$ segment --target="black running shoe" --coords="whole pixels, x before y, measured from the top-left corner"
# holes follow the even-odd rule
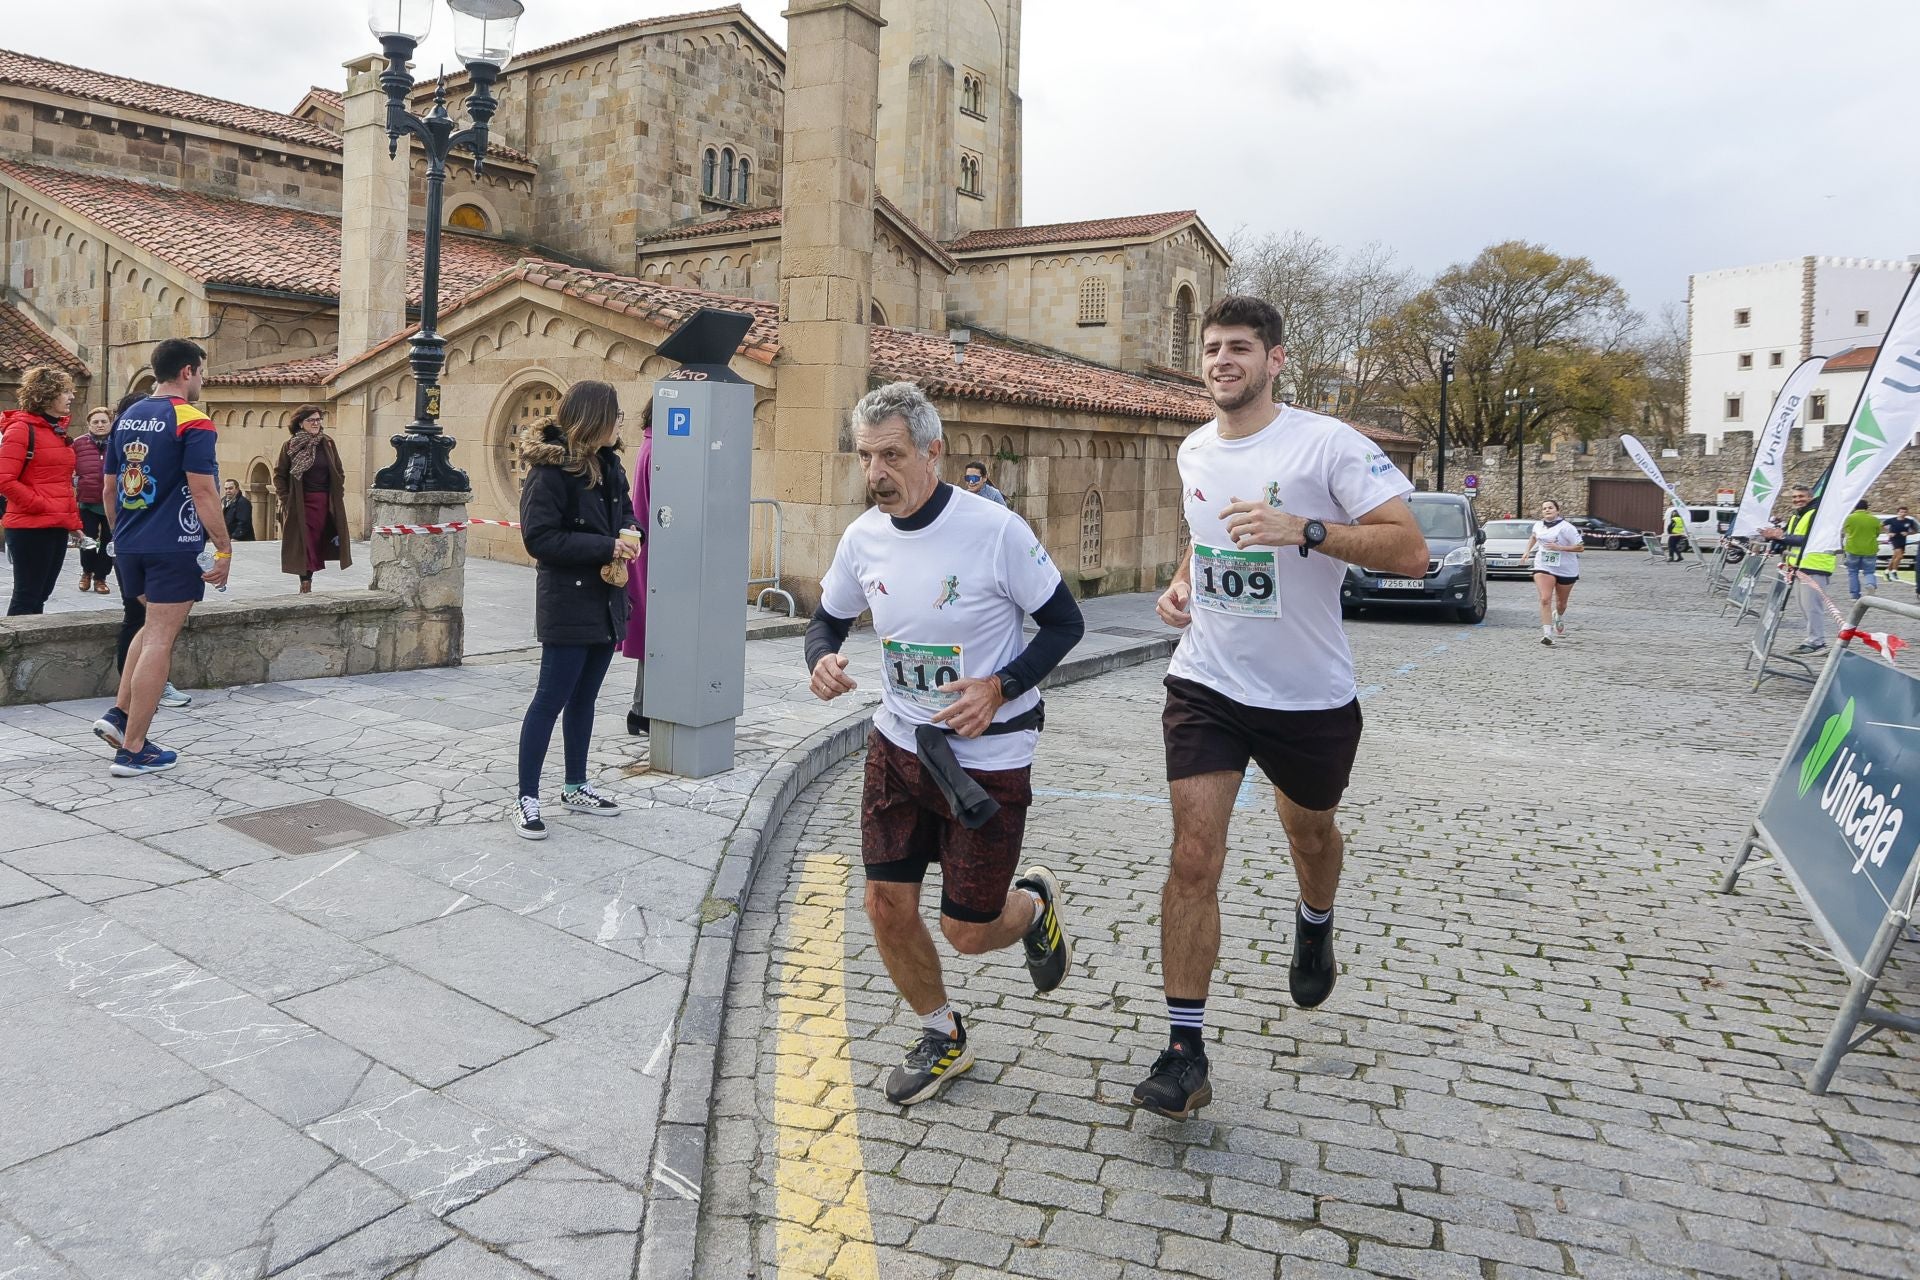
[[[650,733],[650,718],[629,711],[626,716],[626,725],[627,733],[631,736],[638,736]]]
[[[892,1071],[885,1085],[885,1094],[889,1101],[901,1107],[911,1106],[937,1096],[957,1077],[971,1068],[974,1060],[968,1045],[963,1023],[955,1013],[956,1034],[951,1036],[927,1029],[906,1053],[901,1064]]]
[[[1290,991],[1295,1006],[1305,1009],[1313,1008],[1324,1002],[1333,991],[1339,970],[1332,946],[1333,923],[1331,918],[1323,924],[1316,925],[1302,919],[1296,907],[1296,935],[1289,975]]]
[[[1157,1058],[1148,1077],[1134,1088],[1132,1100],[1134,1104],[1154,1113],[1176,1120],[1185,1120],[1211,1101],[1212,1096],[1208,1073],[1208,1061],[1201,1047],[1176,1042]]]
[[[1058,988],[1071,966],[1071,943],[1060,926],[1057,909],[1062,897],[1059,881],[1049,869],[1037,864],[1028,868],[1015,884],[1015,888],[1031,890],[1040,895],[1042,902],[1041,912],[1023,939],[1030,975],[1037,991],[1044,994]]]

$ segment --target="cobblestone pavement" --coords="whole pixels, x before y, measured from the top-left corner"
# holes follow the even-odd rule
[[[885,1104],[877,1083],[918,1029],[893,993],[858,905],[857,761],[825,776],[789,814],[745,917],[729,1001],[701,1230],[701,1280],[789,1277],[1211,1277],[1541,1277],[1920,1275],[1920,1043],[1890,1035],[1849,1056],[1824,1099],[1801,1085],[1844,990],[1834,966],[1805,951],[1818,938],[1793,892],[1770,871],[1751,872],[1736,897],[1713,891],[1805,692],[1777,681],[1748,698],[1734,629],[1701,600],[1701,578],[1633,556],[1594,555],[1575,597],[1568,643],[1540,647],[1526,583],[1494,583],[1491,620],[1480,628],[1394,617],[1353,623],[1369,726],[1345,813],[1349,864],[1336,918],[1343,980],[1327,1006],[1302,1013],[1285,996],[1294,885],[1266,792],[1243,791],[1223,886],[1225,945],[1209,1008],[1216,1102],[1186,1125],[1136,1111],[1124,1101],[1165,1040],[1157,954],[1158,895],[1170,830],[1159,742],[1160,667],[1135,667],[1052,695],[1027,848],[1061,873],[1078,965],[1056,997],[1036,998],[1015,951],[968,961],[941,949],[980,1062],[941,1099],[903,1113]],[[1912,946],[1886,984],[1911,1009],[1920,999]]]
[[[876,701],[879,647],[858,636],[849,650],[863,689],[828,706],[807,693],[799,638],[750,640],[735,769],[697,782],[648,772],[645,741],[623,734],[634,666],[617,662],[603,691],[589,774],[628,806],[612,820],[552,813],[547,842],[521,841],[508,823],[519,722],[538,664],[514,657],[457,668],[197,691],[191,709],[160,712],[154,735],[183,754],[171,773],[116,780],[90,727],[106,700],[0,708],[0,1276],[8,1280],[238,1280],[242,1277],[611,1280],[667,1274],[690,1253],[708,1091],[734,903],[726,878],[766,821],[760,786],[828,728]],[[317,853],[243,823],[264,811],[326,800],[351,804]],[[1151,599],[1097,601],[1090,650],[1119,656],[1142,648]],[[545,774],[552,799],[560,766],[557,740]]]

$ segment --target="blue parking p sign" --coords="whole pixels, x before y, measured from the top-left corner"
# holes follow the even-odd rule
[[[668,428],[666,433],[670,436],[690,436],[692,412],[690,407],[669,407],[667,417]]]

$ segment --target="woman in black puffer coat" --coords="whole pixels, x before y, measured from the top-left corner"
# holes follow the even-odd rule
[[[640,549],[624,466],[618,452],[622,417],[613,386],[588,380],[571,387],[553,420],[531,426],[518,440],[519,454],[529,467],[522,491],[520,513],[524,546],[537,563],[535,622],[543,652],[538,687],[524,717],[519,746],[519,796],[513,816],[519,834],[530,839],[545,839],[546,827],[540,815],[539,780],[556,718],[562,723],[565,772],[562,808],[599,815],[618,814],[619,804],[589,784],[586,773],[597,693],[629,619],[625,566]]]

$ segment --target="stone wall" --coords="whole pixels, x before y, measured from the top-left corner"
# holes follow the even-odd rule
[[[1128,249],[1125,279],[1125,311],[1122,367],[1136,371],[1151,365],[1177,369],[1174,332],[1177,297],[1183,285],[1192,291],[1192,308],[1186,322],[1187,352],[1186,371],[1198,372],[1199,320],[1223,290],[1226,267],[1198,229],[1190,227],[1164,239]]]
[[[937,331],[946,329],[947,271],[916,247],[884,226],[876,225],[873,259],[872,299],[884,313],[887,325]]]
[[[402,595],[387,590],[245,602],[220,600],[215,593],[195,609],[174,650],[171,673],[175,683],[196,689],[458,664],[461,644],[460,612],[423,626],[416,610]],[[120,617],[97,612],[12,618],[0,622],[0,706],[113,696],[116,686],[115,650]]]
[[[1529,513],[1549,496],[1569,506],[1571,512],[1586,511],[1589,478],[1641,479],[1645,476],[1625,453],[1617,436],[1593,440],[1583,455],[1568,441],[1557,444],[1553,452],[1529,454],[1525,467],[1525,499]],[[1710,503],[1721,489],[1741,493],[1750,474],[1755,452],[1750,432],[1727,432],[1717,453],[1708,453],[1702,436],[1684,435],[1672,457],[1655,456],[1662,472],[1689,503]],[[1475,474],[1480,482],[1475,507],[1483,521],[1515,511],[1515,472],[1510,448],[1497,446],[1483,450],[1450,449],[1447,471],[1448,489],[1462,493],[1465,475]],[[1920,448],[1902,450],[1867,497],[1875,511],[1890,511],[1901,504],[1920,507]],[[1836,438],[1823,447],[1806,448],[1801,427],[1793,429],[1789,440],[1784,474],[1787,483],[1813,483],[1827,467]],[[1433,452],[1430,447],[1418,461],[1415,478],[1422,488],[1431,487]]]
[[[949,314],[954,325],[974,324],[1114,367],[1123,367],[1129,355],[1126,343],[1128,316],[1128,250],[1116,247],[1089,251],[1006,256],[962,261],[950,284]],[[1104,313],[1100,318],[1082,323],[1081,291],[1088,281],[1098,281],[1104,289]],[[1143,362],[1136,359],[1131,367],[1139,368]]]
[[[151,124],[122,119],[118,108],[76,99],[61,107],[10,95],[0,88],[0,155],[27,163],[147,180],[200,192],[335,213],[342,203],[340,156],[315,147],[223,132],[212,126],[185,125],[153,116]]]

